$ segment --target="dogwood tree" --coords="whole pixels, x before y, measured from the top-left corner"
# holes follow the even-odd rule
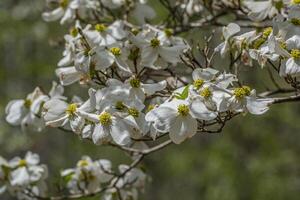
[[[161,4],[168,13],[157,21],[156,12],[146,0],[47,0],[42,17],[47,22],[58,21],[61,26],[69,28],[69,32],[64,35],[65,48],[55,70],[56,78],[49,93],[37,87],[23,99],[11,100],[6,107],[6,121],[25,130],[40,132],[47,128],[54,128],[73,133],[86,140],[90,140],[92,145],[107,146],[120,149],[120,153],[124,153],[132,158],[132,162],[115,166],[107,159],[92,160],[88,155],[83,155],[74,167],[61,171],[60,175],[65,184],[64,189],[58,194],[47,190],[48,170],[35,153],[29,152],[22,158],[16,157],[10,160],[0,158],[0,172],[1,192],[8,192],[20,199],[76,199],[98,195],[107,200],[121,200],[138,199],[138,195],[143,189],[149,177],[139,166],[145,157],[172,144],[179,145],[186,140],[199,139],[201,133],[220,133],[230,119],[247,114],[261,115],[267,112],[273,105],[300,100],[299,90],[300,84],[298,77],[300,70],[300,0],[268,0],[262,1],[238,0],[154,0],[151,4]],[[267,68],[271,85],[264,90],[257,91],[242,78],[239,72],[248,67]],[[88,98],[81,98],[82,94],[65,95],[64,91],[71,85],[81,85],[86,91]],[[199,29],[206,29],[211,31],[202,43],[193,38]]]

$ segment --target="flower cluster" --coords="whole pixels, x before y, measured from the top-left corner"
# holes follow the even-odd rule
[[[300,71],[299,58],[300,60],[300,44],[299,25],[300,17],[299,13],[300,9],[298,1],[279,1],[270,0],[259,2],[249,1],[245,1],[245,5],[250,9],[249,18],[255,21],[261,21],[273,17],[273,25],[259,30],[246,32],[239,35],[237,35],[241,30],[240,26],[234,23],[232,23],[223,28],[223,35],[225,39],[225,42],[219,45],[215,50],[219,52],[224,57],[230,52],[236,55],[241,55],[243,64],[252,65],[254,64],[250,60],[256,60],[261,66],[265,66],[267,61],[280,62],[281,64],[279,71],[280,76],[284,77],[291,76],[297,76]]]
[[[119,173],[117,176],[112,170],[112,166],[110,161],[102,159],[103,160],[92,161],[90,157],[84,155],[81,160],[77,162],[76,168],[68,169],[64,170],[61,174],[66,183],[69,190],[72,194],[79,194],[83,193],[88,194],[96,193],[98,191],[104,191],[103,199],[113,199],[113,196],[119,193],[122,197],[122,199],[129,199],[127,198],[137,199],[138,195],[138,189],[143,189],[146,181],[146,176],[140,169],[136,168],[131,168],[126,165],[119,165]]]
[[[300,83],[297,79],[300,72],[300,0],[235,1],[217,0],[210,1],[211,5],[205,1],[195,0],[170,1],[164,0],[159,1],[168,11],[168,16],[158,25],[152,25],[151,20],[155,18],[156,13],[146,0],[47,0],[47,10],[41,15],[45,21],[60,20],[61,25],[69,25],[69,32],[64,35],[64,49],[55,71],[59,84],[54,82],[48,94],[39,86],[24,99],[11,100],[6,107],[6,121],[12,125],[21,126],[24,131],[31,130],[39,132],[49,127],[71,132],[98,145],[111,145],[128,153],[134,159],[130,165],[120,165],[118,172],[114,172],[110,160],[94,160],[84,155],[74,168],[62,171],[61,175],[72,198],[78,198],[103,192],[103,199],[137,199],[137,192],[144,187],[146,176],[137,166],[144,156],[161,149],[172,143],[179,144],[199,133],[220,133],[227,121],[241,114],[261,115],[268,111],[271,104],[299,100]],[[27,197],[44,196],[44,180],[47,174],[46,168],[39,164],[37,155],[28,153],[25,160],[18,159],[8,162],[3,159],[0,160],[1,169],[0,173],[4,188]],[[270,79],[278,89],[258,93],[239,75],[243,66],[258,66],[268,69]],[[222,30],[222,43],[212,45],[215,31],[201,43],[195,42],[197,35],[196,28],[204,28],[210,25],[220,26]],[[80,85],[80,90],[86,90],[85,94],[68,96],[63,91],[71,85]],[[221,18],[232,12],[235,22],[223,24]],[[281,78],[288,84],[287,88],[281,86],[276,81]],[[217,69],[218,60],[222,62],[223,69]],[[284,97],[273,96],[285,93]],[[151,144],[153,139],[157,145]]]
[[[21,157],[16,157],[9,161],[6,161],[4,158],[0,157],[0,173],[1,193],[7,190],[13,195],[20,199],[35,199],[31,196],[42,196],[46,193],[47,189],[46,185],[45,180],[48,176],[48,171],[46,165],[40,164],[40,159],[38,155],[30,152],[28,152],[23,160]]]
[[[150,122],[153,127],[158,131],[164,133],[169,132],[170,139],[175,143],[180,143],[196,134],[198,130],[198,121],[208,122],[212,121],[226,113],[231,112],[231,113],[248,112],[258,115],[265,113],[268,109],[268,105],[273,102],[271,99],[257,98],[255,90],[252,90],[247,86],[232,88],[233,82],[236,81],[236,77],[232,74],[221,73],[215,69],[208,68],[204,69],[195,69],[192,74],[194,82],[191,84],[176,90],[172,96],[163,103],[151,110],[146,116],[146,120]]]
[[[119,167],[119,173],[113,172],[111,162],[108,160],[102,159],[94,161],[88,156],[83,156],[81,160],[78,161],[75,168],[63,170],[61,173],[61,178],[69,192],[74,195],[83,194],[90,194],[102,191],[104,199],[112,199],[118,192],[125,199],[131,198],[136,200],[138,196],[138,190],[142,190],[148,177],[140,169],[121,164]],[[1,185],[0,192],[2,193],[7,190],[12,195],[19,199],[40,199],[45,197],[48,192],[47,188],[46,179],[48,176],[47,166],[40,163],[39,155],[27,151],[25,158],[16,157],[8,161],[1,157],[0,158],[0,181]]]

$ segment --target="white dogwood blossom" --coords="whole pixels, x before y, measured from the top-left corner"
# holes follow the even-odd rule
[[[296,35],[281,43],[278,41],[274,40],[275,52],[283,57],[282,64],[280,70],[280,74],[281,76],[294,75],[300,72],[300,36]]]
[[[40,160],[39,155],[29,152],[28,151],[24,159],[17,157],[14,158],[5,164],[6,170],[7,168],[6,175],[8,183],[7,184],[7,188],[12,194],[16,196],[20,199],[26,199],[26,194],[22,192],[27,189],[35,195],[42,195],[46,193],[47,187],[44,180],[48,177],[48,171],[46,166],[39,164]]]
[[[215,48],[215,51],[220,52],[220,54],[224,57],[226,53],[227,53],[230,48],[230,40],[233,36],[239,32],[240,32],[240,26],[234,23],[230,23],[230,24],[222,29],[224,39],[226,40]]]
[[[83,191],[88,194],[88,193],[92,193],[96,191],[100,188],[101,184],[107,182],[111,179],[112,175],[108,174],[111,172],[112,165],[110,161],[108,160],[102,159],[94,161],[89,157],[87,156],[83,156],[77,163],[76,167],[71,169],[67,169],[61,172],[61,176],[66,180],[67,186],[70,192],[74,194],[77,194],[82,192]]]

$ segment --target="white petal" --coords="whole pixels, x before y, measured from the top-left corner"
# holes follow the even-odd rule
[[[234,23],[231,23],[229,24],[225,27],[223,27],[223,35],[225,39],[226,40],[227,40],[234,35],[240,31],[240,26]]]
[[[42,14],[43,19],[46,21],[55,21],[61,18],[64,14],[64,9],[61,7],[58,8],[50,12],[46,12]]]
[[[21,122],[23,117],[24,117],[26,111],[24,105],[24,100],[12,100],[14,101],[10,101],[6,107],[5,111],[7,115],[6,117],[6,121],[11,124],[14,125],[20,125]]]
[[[172,123],[169,134],[170,138],[175,144],[179,144],[183,142],[186,138],[191,137],[196,133],[197,129],[197,121],[194,119],[189,115],[185,117],[176,117],[176,118]]]
[[[197,79],[206,80],[212,80],[219,71],[211,68],[206,68],[204,69],[198,68],[194,70],[192,74],[193,80],[199,80]]]
[[[216,118],[217,117],[217,113],[209,110],[207,108],[203,102],[200,98],[196,98],[198,99],[193,100],[191,104],[190,105],[190,110],[192,114],[195,118],[197,118],[201,120],[211,120]]]
[[[144,66],[152,66],[157,59],[158,57],[158,50],[157,48],[153,48],[149,46],[142,49],[141,65]]]
[[[114,62],[114,57],[110,54],[105,51],[100,51],[102,52],[96,53],[95,57],[96,65],[96,69],[99,70],[104,70],[111,66]]]
[[[158,91],[160,91],[166,88],[167,84],[168,83],[164,80],[157,83],[151,84],[143,84],[142,86],[146,95],[151,95]]]
[[[250,2],[245,2],[245,5],[251,10],[248,15],[251,20],[257,21],[261,21],[265,19],[268,15],[269,13],[268,11],[271,6],[272,8],[272,5],[270,1],[266,1],[258,2],[248,1]]]
[[[11,173],[12,178],[11,183],[12,186],[17,186],[15,185],[21,186],[25,185],[29,183],[29,179],[30,177],[26,168],[27,167],[19,167],[19,168],[15,170],[12,172]]]
[[[159,48],[159,55],[166,61],[170,63],[175,64],[178,62],[180,62],[180,56],[185,48],[187,47],[182,45],[176,45],[178,46],[166,47],[163,46]]]
[[[110,137],[108,128],[101,126],[103,125],[97,124],[94,129],[92,136],[93,142],[96,144],[102,144],[104,142],[108,141]]]
[[[59,78],[62,85],[69,85],[74,83],[80,80],[81,78],[81,72],[77,71],[75,67],[63,67],[65,68],[60,68],[56,69],[55,73]]]
[[[246,104],[247,109],[250,113],[255,115],[259,115],[263,114],[269,110],[269,104],[273,101],[269,99],[257,99],[250,97],[248,98],[247,99],[247,106]]]
[[[133,10],[133,14],[135,18],[139,24],[145,24],[145,19],[153,19],[156,15],[155,11],[149,6],[145,4],[136,3],[135,9]]]
[[[30,165],[37,165],[40,161],[39,155],[37,154],[35,154],[31,152],[27,152],[25,158],[26,162]]]
[[[300,49],[300,36],[298,35],[294,35],[294,36],[290,38],[286,41],[287,49]]]
[[[127,124],[121,119],[119,118],[115,118],[117,119],[113,120],[113,123],[112,123],[110,132],[113,139],[116,144],[121,145],[126,145],[130,143],[131,142],[129,129]]]
[[[61,67],[69,65],[72,63],[72,53],[73,52],[69,51],[64,56],[58,63],[58,66]]]
[[[286,61],[285,66],[286,67],[282,69],[286,70],[282,73],[284,73],[284,75],[289,74],[291,75],[296,74],[300,72],[300,59],[296,59],[290,58]]]
[[[176,110],[169,107],[160,106],[162,107],[155,108],[146,114],[146,118],[145,116],[146,121],[151,122],[153,122],[153,127],[155,127],[158,131],[163,132],[168,132],[170,128],[172,120],[176,117],[177,113],[177,111]]]
[[[64,115],[65,115],[65,110],[67,109],[68,105],[67,103],[59,99],[51,99],[45,103],[43,107],[44,107],[45,113],[43,117],[44,117],[45,121],[55,120],[55,119],[59,118]]]
[[[79,116],[77,116],[73,117],[70,121],[70,125],[73,132],[77,134],[80,134],[84,126],[85,122],[84,118]]]
[[[111,33],[116,39],[120,40],[126,37],[127,36],[127,32],[124,31],[124,22],[120,20],[115,21],[112,25],[110,25],[108,29],[112,30],[111,31]]]

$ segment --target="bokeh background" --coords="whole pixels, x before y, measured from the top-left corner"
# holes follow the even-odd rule
[[[262,116],[245,115],[230,121],[221,134],[200,134],[181,145],[174,145],[160,152],[153,154],[145,159],[144,166],[148,174],[152,177],[140,199],[145,200],[175,200],[179,199],[192,200],[241,200],[280,200],[285,199],[298,200],[300,195],[300,107],[298,103],[273,106],[269,112]],[[15,156],[24,156],[25,152],[29,150],[40,154],[42,163],[48,164],[50,171],[50,177],[49,184],[57,184],[60,170],[66,168],[74,166],[77,160],[83,155],[90,155],[93,159],[104,158],[111,159],[115,165],[129,162],[129,158],[119,151],[110,147],[98,147],[87,141],[80,140],[77,136],[54,129],[47,130],[41,133],[22,132],[19,127],[12,127],[5,122],[5,107],[10,99],[23,98],[37,86],[41,86],[47,91],[51,86],[51,81],[55,79],[54,71],[63,49],[62,36],[68,29],[55,23],[46,23],[41,20],[41,13],[44,8],[44,0],[0,0],[0,155],[7,158],[11,158]],[[267,71],[255,67],[242,70],[247,74],[246,83],[261,88],[268,84],[268,80],[260,79]],[[158,12],[157,21],[165,16],[166,12],[160,5],[158,0],[152,0],[151,3]],[[195,30],[192,35],[193,39],[203,40],[203,35],[210,35],[210,30]],[[82,90],[81,86],[77,85],[67,89],[76,92]],[[8,195],[0,197],[0,199],[14,199]]]

